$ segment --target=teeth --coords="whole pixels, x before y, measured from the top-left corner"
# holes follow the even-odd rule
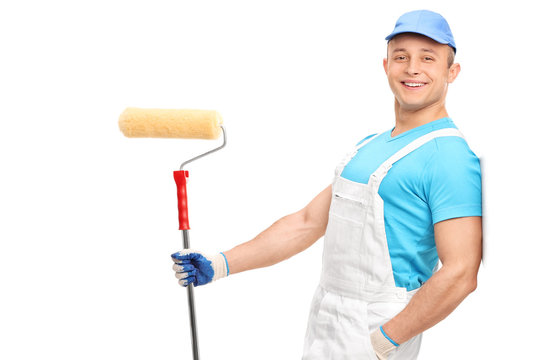
[[[411,87],[419,87],[425,85],[422,83],[409,83],[405,82],[404,84]]]

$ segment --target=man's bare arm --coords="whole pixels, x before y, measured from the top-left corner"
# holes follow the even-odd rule
[[[328,221],[328,215],[331,199],[331,184],[319,194],[303,209],[280,219],[250,241],[243,243],[224,253],[228,261],[230,274],[272,265],[284,260],[306,249],[324,235]]]
[[[450,219],[435,224],[434,228],[436,245],[439,257],[443,265],[418,291],[413,297],[405,309],[384,325],[383,329],[386,334],[399,344],[428,329],[447,317],[465,298],[469,294],[476,289],[478,271],[482,254],[482,238],[481,217],[475,216]]]

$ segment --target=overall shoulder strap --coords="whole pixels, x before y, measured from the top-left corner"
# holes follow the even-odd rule
[[[339,163],[335,170],[335,174],[336,176],[340,175],[344,168],[348,163],[356,154],[360,148],[361,148],[382,134],[383,133],[378,133],[362,142],[361,144],[355,145],[354,149],[347,153],[342,159]]]
[[[402,158],[418,148],[431,140],[439,137],[452,136],[456,136],[460,137],[464,139],[463,135],[458,129],[454,128],[443,128],[445,129],[436,130],[428,133],[414,140],[391,156],[384,162],[378,168],[371,176],[376,178],[382,180],[388,171],[392,166],[396,162]]]

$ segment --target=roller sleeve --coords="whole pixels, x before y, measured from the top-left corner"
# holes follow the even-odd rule
[[[217,139],[221,133],[221,126],[223,122],[220,113],[214,110],[184,109],[146,109],[142,108],[128,107],[122,113],[119,117],[118,126],[125,136],[135,138],[180,138],[203,139]]]

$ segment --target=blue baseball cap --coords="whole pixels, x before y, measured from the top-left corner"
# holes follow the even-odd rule
[[[408,32],[421,34],[430,38],[441,44],[446,44],[450,46],[454,49],[454,54],[457,51],[454,39],[448,23],[442,15],[428,10],[416,10],[401,15],[397,21],[393,32],[384,39],[390,41],[395,36],[399,34]]]

